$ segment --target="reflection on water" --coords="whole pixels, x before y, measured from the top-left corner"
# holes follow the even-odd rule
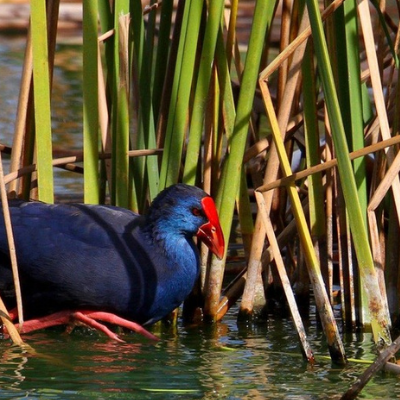
[[[1,361],[0,366],[0,398],[27,398],[76,399],[80,398],[123,399],[133,398],[148,399],[284,399],[292,400],[338,398],[362,372],[367,366],[353,362],[344,368],[333,366],[329,360],[318,356],[327,354],[326,347],[320,342],[321,336],[314,326],[310,327],[310,339],[317,354],[317,365],[309,366],[300,356],[297,336],[290,321],[269,321],[268,326],[243,329],[237,327],[233,314],[216,327],[201,327],[179,328],[177,332],[167,329],[160,333],[161,341],[155,344],[133,334],[125,334],[126,344],[115,343],[98,334],[85,331],[75,331],[70,336],[58,330],[41,332],[25,336],[26,340],[36,349],[37,355],[28,354],[4,340],[0,344]],[[364,390],[360,398],[387,399],[400,398],[400,387],[398,378],[388,374],[378,374]],[[367,335],[346,345],[350,357],[363,353],[364,359],[373,357],[370,337]]]

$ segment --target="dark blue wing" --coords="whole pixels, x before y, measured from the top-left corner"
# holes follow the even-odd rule
[[[148,245],[137,233],[141,218],[127,210],[114,207],[100,206],[76,205],[11,202],[10,207],[18,261],[25,298],[25,307],[28,313],[32,315],[57,311],[66,307],[87,307],[111,311],[137,319],[142,319],[143,306],[152,304],[156,289],[154,266],[148,256]],[[0,249],[3,266],[9,267],[7,242],[4,226],[4,222],[0,219]]]

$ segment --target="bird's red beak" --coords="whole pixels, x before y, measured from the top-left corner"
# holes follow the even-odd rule
[[[225,249],[224,238],[214,201],[211,197],[206,197],[201,200],[204,212],[209,221],[205,224],[200,227],[197,233],[197,237],[204,242],[213,253],[220,259],[222,259],[224,254]]]

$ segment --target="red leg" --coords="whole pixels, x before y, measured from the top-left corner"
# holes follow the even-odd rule
[[[94,319],[100,320],[106,322],[119,326],[129,329],[138,333],[149,339],[153,340],[158,341],[159,339],[140,325],[132,321],[127,320],[116,315],[111,313],[106,312],[83,310],[79,312]]]
[[[47,316],[34,319],[24,322],[21,331],[22,333],[26,333],[31,332],[37,330],[44,329],[52,326],[63,325],[68,325],[71,321],[71,311],[61,311]],[[19,326],[19,324],[16,324],[17,329]]]
[[[97,330],[99,330],[106,334],[106,335],[112,339],[121,342],[125,342],[121,339],[120,339],[118,335],[113,332],[104,325],[96,321],[92,318],[89,316],[84,314],[84,313],[77,311],[72,314],[72,317],[77,320]]]
[[[25,321],[21,329],[21,333],[27,333],[38,330],[47,328],[52,326],[63,325],[70,325],[74,319],[102,332],[112,339],[120,342],[124,342],[118,335],[114,333],[104,325],[96,321],[95,319],[101,320],[113,324],[132,330],[152,340],[159,340],[158,338],[136,323],[122,318],[110,313],[85,310],[75,311],[66,310],[52,314],[47,316]],[[13,319],[17,318],[16,310],[12,310],[10,313]],[[18,329],[18,324],[15,325]]]

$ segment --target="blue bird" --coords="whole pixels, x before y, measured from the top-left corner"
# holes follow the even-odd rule
[[[128,210],[112,206],[75,204],[50,204],[13,200],[9,201],[21,285],[25,322],[22,330],[26,332],[57,324],[68,324],[71,317],[101,330],[116,340],[121,340],[98,320],[114,323],[142,332],[141,325],[151,324],[163,318],[182,303],[191,291],[199,275],[199,255],[193,236],[203,241],[217,257],[222,258],[224,253],[224,239],[214,202],[211,197],[199,188],[178,183],[165,189],[154,200],[145,216],[140,216]],[[11,274],[8,244],[2,214],[0,220],[0,287],[2,296],[10,292]],[[15,318],[15,311],[11,315]]]

